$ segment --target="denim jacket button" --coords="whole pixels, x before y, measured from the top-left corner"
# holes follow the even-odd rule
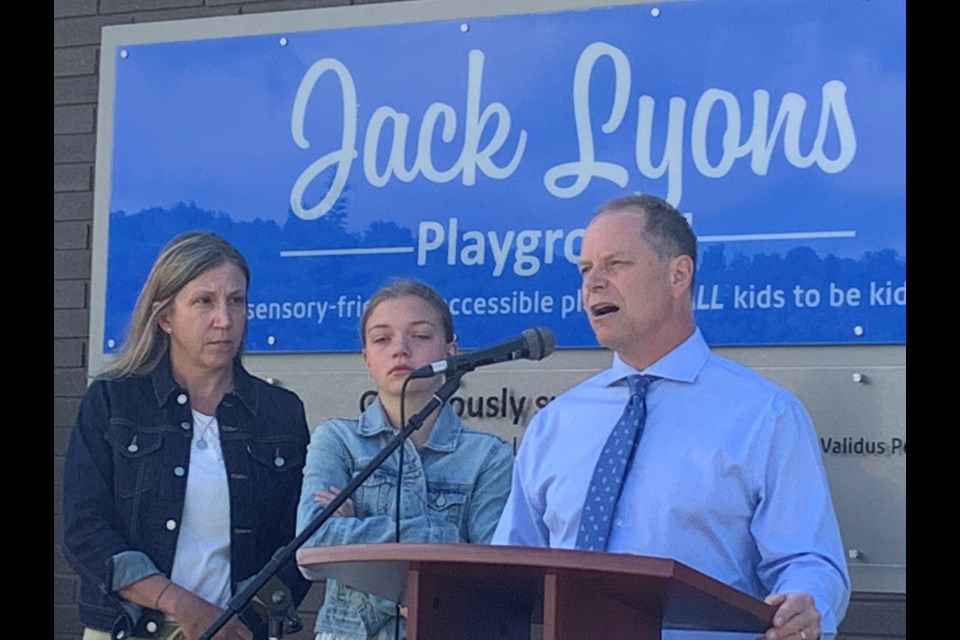
[[[446,504],[446,500],[443,496],[439,496],[436,500],[436,504],[438,507],[442,507]]]
[[[188,399],[187,395],[184,393],[180,393],[177,397],[176,402],[181,405],[185,405],[187,403]]]
[[[131,453],[136,453],[139,449],[138,445],[134,443],[130,443],[132,444],[128,445],[127,450]]]
[[[176,466],[174,469],[174,475],[178,477],[182,477],[186,474],[185,469],[181,466]]]
[[[189,430],[192,426],[190,422],[184,421],[180,423],[180,427],[185,430]]]
[[[279,468],[283,466],[285,462],[285,460],[282,456],[277,456],[274,461],[275,466]]]
[[[170,519],[166,521],[165,525],[167,530],[172,531],[176,529],[177,527],[177,523],[174,519]]]

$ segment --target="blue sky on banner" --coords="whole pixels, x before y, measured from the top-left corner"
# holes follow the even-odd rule
[[[362,299],[389,274],[423,277],[460,305],[458,320],[478,346],[534,324],[555,324],[559,346],[594,346],[593,336],[575,303],[578,235],[592,210],[608,198],[633,190],[662,195],[690,215],[701,243],[697,318],[714,344],[896,342],[905,340],[905,37],[903,3],[748,3],[690,2],[471,19],[122,46],[117,52],[106,341],[117,340],[135,279],[146,272],[152,248],[190,225],[216,226],[250,254],[255,275],[250,301],[277,305],[251,314],[251,349],[348,350],[355,347],[355,317],[346,304]],[[123,252],[127,233],[141,239],[140,250]],[[516,299],[540,295],[530,311]]]

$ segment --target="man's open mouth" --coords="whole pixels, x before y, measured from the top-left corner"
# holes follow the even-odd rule
[[[602,303],[591,307],[591,311],[592,317],[599,317],[618,311],[619,307],[611,303]]]

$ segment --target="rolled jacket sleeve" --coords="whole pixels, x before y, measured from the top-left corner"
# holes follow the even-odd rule
[[[112,587],[112,591],[118,591],[152,575],[161,573],[154,563],[145,553],[138,551],[124,551],[113,556]]]

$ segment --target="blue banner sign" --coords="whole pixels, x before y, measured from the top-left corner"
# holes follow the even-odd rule
[[[434,285],[452,306],[463,348],[476,348],[538,325],[553,329],[560,348],[597,346],[580,304],[577,260],[584,226],[603,201],[632,191],[659,194],[687,214],[700,241],[694,300],[696,320],[713,346],[904,343],[906,326],[905,183],[905,1],[713,2],[700,0],[341,28],[304,24],[283,32],[137,43],[134,37],[109,52],[115,63],[104,350],[117,349],[136,296],[157,250],[175,234],[193,228],[210,228],[234,242],[252,263],[247,350],[270,352],[334,352],[358,350],[357,323],[367,297],[390,276],[413,276]]]

